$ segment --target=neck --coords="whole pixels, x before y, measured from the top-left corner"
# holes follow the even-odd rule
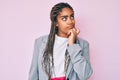
[[[62,34],[61,33],[57,33],[58,36],[62,37],[67,38],[67,34],[66,33]]]

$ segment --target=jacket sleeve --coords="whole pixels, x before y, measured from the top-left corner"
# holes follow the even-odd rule
[[[72,61],[74,71],[76,72],[80,80],[86,80],[91,76],[92,72],[92,70],[89,59],[89,45],[86,41],[83,45],[83,48],[81,48],[79,44],[73,44],[67,47],[67,49],[69,53],[71,59],[71,63]]]
[[[38,70],[38,54],[39,52],[38,47],[37,40],[35,40],[34,48],[32,61],[29,73],[29,80],[39,80],[39,76],[37,75],[39,75]]]

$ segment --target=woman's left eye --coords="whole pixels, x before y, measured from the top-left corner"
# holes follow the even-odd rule
[[[71,19],[74,20],[74,16],[71,16]]]

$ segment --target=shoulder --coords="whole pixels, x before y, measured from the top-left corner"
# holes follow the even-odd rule
[[[37,38],[36,37],[36,41],[41,41],[42,40],[43,41],[48,39],[48,35],[45,35],[41,36]]]
[[[38,45],[42,43],[47,43],[48,37],[48,35],[43,35],[45,36],[41,36],[35,39],[35,41]]]

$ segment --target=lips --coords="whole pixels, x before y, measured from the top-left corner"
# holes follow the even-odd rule
[[[68,26],[69,30],[70,29],[74,28],[74,26]]]

